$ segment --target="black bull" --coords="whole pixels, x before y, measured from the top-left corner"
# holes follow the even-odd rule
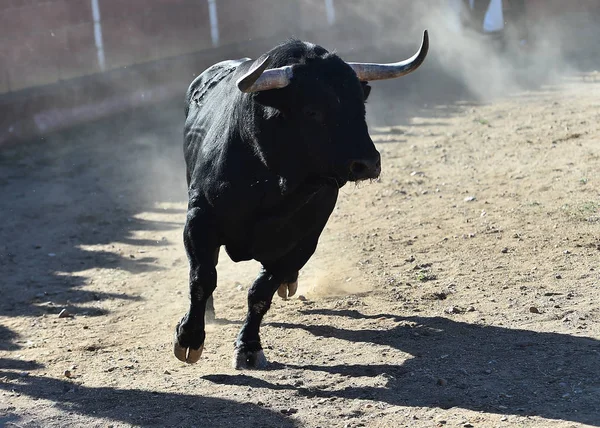
[[[262,269],[249,291],[247,316],[235,343],[234,368],[263,368],[266,364],[259,336],[260,325],[276,291],[284,298],[295,294],[299,271],[314,253],[318,240],[335,205],[339,190],[346,182],[377,178],[381,171],[380,156],[369,135],[365,119],[365,102],[371,90],[366,81],[399,77],[413,71],[424,61],[428,48],[428,38],[425,32],[421,50],[409,60],[392,64],[372,64],[348,63],[319,46],[295,40],[285,42],[254,62],[248,59],[221,62],[204,71],[190,86],[186,99],[186,117],[184,143],[189,199],[184,242],[190,265],[190,309],[176,327],[173,352],[180,361],[195,363],[200,358],[205,340],[205,318],[214,318],[212,295],[217,283],[216,267],[220,247],[224,245],[233,262],[254,259],[262,263]]]

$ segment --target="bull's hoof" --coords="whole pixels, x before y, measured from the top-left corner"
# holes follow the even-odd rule
[[[198,349],[189,348],[185,348],[180,345],[176,342],[174,342],[174,356],[181,361],[189,364],[193,364],[197,362],[200,358],[202,354],[203,350],[203,345]]]
[[[236,348],[234,352],[232,363],[233,368],[238,370],[251,369],[265,369],[268,364],[267,360],[262,349],[255,351],[246,351]]]
[[[186,334],[182,332],[180,324],[178,324],[175,331],[175,335],[173,339],[173,351],[176,358],[181,361],[189,364],[193,364],[197,362],[200,358],[202,354],[204,345],[203,340],[199,346],[193,346],[192,344],[188,344],[190,341]]]
[[[277,291],[278,295],[283,299],[285,300],[290,297],[291,297],[296,293],[298,286],[298,281],[295,281],[291,283],[282,283],[279,287]]]

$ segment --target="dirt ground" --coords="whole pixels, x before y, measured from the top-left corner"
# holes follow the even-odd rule
[[[301,275],[298,299],[275,300],[261,331],[269,366],[268,370],[239,372],[231,368],[233,342],[246,311],[246,291],[257,272],[256,263],[233,264],[223,255],[215,299],[218,324],[209,326],[204,353],[199,363],[190,367],[174,359],[171,342],[174,326],[187,308],[187,261],[181,242],[186,200],[181,144],[182,106],[141,110],[0,150],[0,261],[2,297],[0,301],[0,424],[9,427],[121,426],[216,427],[433,427],[555,427],[600,426],[600,311],[598,303],[600,280],[600,83],[591,75],[569,79],[484,104],[455,100],[415,107],[392,126],[371,128],[384,162],[384,174],[376,183],[345,186],[316,254]],[[63,308],[72,316],[58,317]]]

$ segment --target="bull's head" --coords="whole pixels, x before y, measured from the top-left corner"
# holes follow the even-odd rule
[[[266,108],[266,117],[278,122],[274,132],[283,144],[295,143],[294,156],[307,157],[316,168],[315,173],[336,178],[341,183],[377,178],[381,170],[380,156],[369,135],[365,119],[365,103],[370,91],[367,81],[389,79],[403,76],[417,69],[425,59],[429,46],[427,30],[425,31],[421,47],[414,56],[404,61],[390,64],[358,63],[348,63],[321,47],[298,41],[292,41],[275,48],[252,63],[249,68],[237,81],[238,89],[245,93],[254,93],[254,100]]]

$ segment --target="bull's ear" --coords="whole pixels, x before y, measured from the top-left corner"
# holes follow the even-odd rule
[[[361,84],[363,91],[363,98],[366,103],[371,91],[371,86],[366,82],[361,82]]]

